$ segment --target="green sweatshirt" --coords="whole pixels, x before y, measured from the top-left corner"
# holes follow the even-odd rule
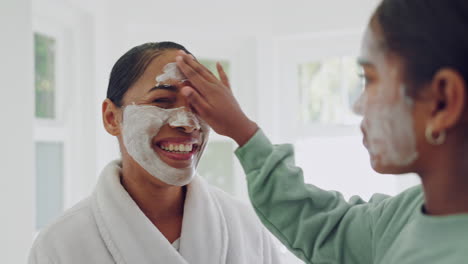
[[[256,212],[263,223],[290,251],[307,263],[349,263],[364,264],[368,263],[391,264],[468,263],[468,215],[464,214],[439,217],[425,215],[422,211],[424,196],[421,186],[413,187],[394,197],[376,194],[367,203],[357,196],[346,202],[340,193],[322,190],[312,185],[304,183],[302,170],[295,166],[293,146],[289,145],[273,145],[260,129],[247,144],[235,151],[246,173],[250,198]]]

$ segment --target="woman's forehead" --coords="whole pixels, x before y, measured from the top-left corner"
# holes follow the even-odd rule
[[[169,50],[164,52],[160,55],[155,58],[150,62],[142,75],[129,89],[124,97],[128,100],[136,100],[136,98],[141,98],[145,96],[149,93],[151,89],[155,87],[157,83],[156,78],[164,72],[164,67],[169,63],[175,62],[175,58],[177,55],[176,51]]]
[[[375,31],[373,27],[369,26],[366,30],[361,44],[360,57],[364,60],[371,62],[379,57],[381,57],[383,52],[381,42],[381,37],[380,37],[378,32]]]
[[[167,64],[176,62],[176,58],[177,54],[175,50],[170,50],[164,52],[160,55],[155,58],[150,62],[143,75],[141,76],[147,81],[151,80],[155,82],[156,82],[156,77],[164,73],[164,68]]]

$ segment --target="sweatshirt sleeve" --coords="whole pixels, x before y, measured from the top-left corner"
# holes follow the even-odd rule
[[[368,203],[356,196],[352,198],[347,202],[340,193],[320,189],[312,185],[304,183],[302,170],[295,165],[293,145],[273,145],[260,129],[247,143],[235,152],[245,171],[247,178],[249,197],[256,212],[263,224],[291,251],[298,257],[307,263],[354,263],[359,264],[372,263],[373,227],[374,220],[378,211],[375,205],[389,197],[384,195],[374,195]]]

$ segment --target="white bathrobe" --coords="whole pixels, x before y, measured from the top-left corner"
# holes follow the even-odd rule
[[[144,214],[121,185],[119,176],[121,168],[118,162],[112,162],[103,170],[96,188],[92,195],[69,210],[55,222],[40,232],[31,250],[29,260],[29,264],[74,264],[93,263],[106,264],[110,263],[125,264],[215,264],[228,263],[237,264],[280,263],[276,248],[270,236],[261,224],[250,207],[232,198],[217,188],[210,186],[200,177],[196,176],[187,189],[179,251],[177,251]]]

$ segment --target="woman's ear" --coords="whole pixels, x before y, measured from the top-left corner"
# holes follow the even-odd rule
[[[434,96],[434,100],[432,116],[429,124],[435,133],[439,133],[447,131],[454,127],[460,122],[461,122],[466,109],[467,99],[466,85],[464,79],[459,72],[452,69],[442,69],[436,73],[431,84],[431,92]]]
[[[103,123],[105,128],[108,133],[114,136],[116,136],[120,135],[121,131],[121,118],[122,114],[121,112],[121,108],[117,107],[110,99],[105,99],[102,105],[102,113]]]

